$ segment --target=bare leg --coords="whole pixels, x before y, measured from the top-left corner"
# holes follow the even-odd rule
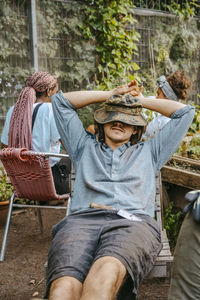
[[[51,284],[49,300],[79,300],[81,295],[82,289],[82,283],[78,280],[75,278],[67,276],[64,276],[57,279]]]
[[[126,274],[126,270],[124,266],[117,258],[107,256],[99,259],[94,263],[89,272],[87,276],[83,285],[83,291],[80,300],[114,300],[118,291],[124,280]]]

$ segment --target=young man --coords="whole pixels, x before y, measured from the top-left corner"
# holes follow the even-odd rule
[[[127,95],[120,95],[129,92],[135,87],[131,85],[109,91],[80,91],[54,95],[52,101],[54,114],[58,130],[75,167],[76,177],[71,208],[71,215],[65,218],[53,228],[52,234],[53,238],[49,253],[48,261],[47,296],[51,300],[87,300],[132,299],[137,292],[138,285],[151,269],[161,248],[160,233],[154,217],[155,183],[155,174],[168,160],[177,148],[185,134],[194,116],[194,108],[171,100],[160,100],[144,98],[141,93],[137,98]],[[143,131],[143,127],[147,124],[141,113],[141,106],[145,108],[157,111],[171,118],[170,122],[162,129],[154,139],[144,142],[139,141]],[[99,141],[94,140],[84,129],[75,109],[91,104],[105,102],[104,107],[95,112],[94,118],[98,126],[98,131],[96,135]]]

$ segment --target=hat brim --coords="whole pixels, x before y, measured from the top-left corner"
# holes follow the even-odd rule
[[[146,119],[141,115],[143,114],[136,115],[132,114],[128,114],[120,112],[110,111],[106,111],[105,108],[101,108],[97,110],[96,110],[94,114],[94,118],[96,122],[100,124],[104,124],[115,121],[118,121],[126,124],[138,126],[146,126],[148,123]]]

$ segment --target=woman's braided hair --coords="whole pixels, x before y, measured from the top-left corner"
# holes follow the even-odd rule
[[[38,96],[40,96],[44,93],[49,89],[53,89],[56,85],[57,81],[52,75],[47,72],[38,71],[34,73],[27,79],[25,88],[22,89],[15,105],[13,111],[11,118],[9,130],[8,145],[9,147],[20,148],[25,148],[32,149],[32,116],[33,106]]]

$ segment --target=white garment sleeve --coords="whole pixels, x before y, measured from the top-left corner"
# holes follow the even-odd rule
[[[8,145],[8,137],[9,131],[10,121],[12,114],[14,106],[10,107],[10,108],[7,113],[6,118],[4,125],[4,126],[1,137],[1,141],[4,145]]]
[[[146,131],[144,135],[142,136],[148,139],[154,138],[153,137],[157,134],[158,134],[161,129],[170,121],[170,118],[164,116],[160,114],[158,114],[158,116],[151,121],[148,125],[146,129]]]
[[[60,135],[57,129],[57,128],[54,117],[52,108],[52,104],[51,106],[51,109],[49,110],[50,126],[50,132],[51,136],[50,137],[52,142],[57,143],[60,139]]]

